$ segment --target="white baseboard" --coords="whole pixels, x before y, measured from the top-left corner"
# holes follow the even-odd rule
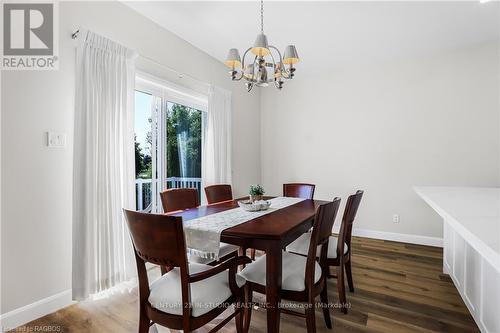
[[[7,331],[46,315],[52,313],[73,303],[72,298],[72,290],[67,290],[27,305],[16,309],[1,315],[0,316],[0,332]]]
[[[385,240],[408,243],[413,244],[430,246],[439,247],[443,247],[443,238],[425,236],[417,235],[396,233],[379,231],[363,229],[359,229],[353,228],[352,235],[354,236],[370,238]]]

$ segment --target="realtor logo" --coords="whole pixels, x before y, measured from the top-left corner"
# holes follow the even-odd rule
[[[57,40],[55,34],[57,28],[56,21],[57,18],[56,3],[3,3],[3,56],[1,64],[3,69],[20,70],[44,70],[57,69]]]

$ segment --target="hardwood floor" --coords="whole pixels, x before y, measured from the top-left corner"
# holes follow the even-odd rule
[[[355,288],[355,293],[347,292],[347,300],[352,304],[347,315],[342,314],[339,309],[331,309],[334,326],[333,330],[328,330],[325,326],[320,308],[316,312],[317,332],[348,332],[352,333],[363,332],[480,332],[449,277],[442,273],[442,249],[437,248],[363,238],[353,238],[353,276]],[[34,331],[42,326],[50,327],[57,332],[137,332],[137,323],[138,317],[136,289],[129,293],[119,293],[104,299],[79,303],[34,321],[17,330],[25,332]],[[281,333],[306,332],[305,319],[281,314]],[[266,332],[266,317],[263,309],[253,310],[251,326],[251,332]],[[330,279],[329,284],[329,302],[337,302],[335,279]],[[232,321],[220,332],[235,332],[234,326]],[[207,332],[216,322],[197,332]],[[159,269],[154,268],[150,273],[159,276]],[[255,294],[256,301],[263,300],[263,296]],[[161,328],[157,332],[170,332],[166,329]]]

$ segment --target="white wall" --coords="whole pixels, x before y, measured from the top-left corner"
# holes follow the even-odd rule
[[[75,68],[75,42],[70,37],[73,30],[80,26],[90,29],[136,50],[141,54],[182,72],[233,91],[233,183],[235,195],[243,195],[250,184],[260,182],[260,146],[258,133],[260,129],[259,96],[258,90],[249,95],[241,85],[230,81],[225,67],[218,61],[138,14],[123,4],[115,2],[62,2],[60,6],[60,69],[56,71],[19,71],[3,72],[1,80],[2,107],[1,140],[2,173],[1,294],[1,314],[10,311],[71,288],[72,162]],[[66,149],[48,149],[45,145],[45,133],[50,130],[65,132],[69,135]],[[139,68],[156,75],[168,78],[172,74],[153,64],[139,60]],[[194,86],[187,78],[176,82],[190,86]]]
[[[355,228],[434,237],[442,237],[442,223],[438,217],[411,189],[416,185],[452,185],[499,186],[499,63],[498,42],[485,45],[477,45],[468,49],[375,65],[337,70],[326,70],[317,75],[301,72],[299,63],[295,80],[287,84],[281,93],[269,88],[263,91],[261,98],[262,142],[262,181],[269,193],[279,194],[283,182],[303,181],[317,184],[317,198],[330,199],[335,196],[341,196],[344,202],[348,194],[360,189],[366,190]],[[398,225],[392,222],[392,214],[400,214],[401,221]]]

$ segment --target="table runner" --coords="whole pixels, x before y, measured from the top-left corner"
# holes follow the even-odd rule
[[[219,255],[220,241],[222,231],[226,229],[254,219],[264,215],[269,214],[278,210],[295,204],[304,200],[303,198],[279,197],[268,200],[272,203],[268,210],[255,212],[249,212],[239,207],[194,219],[185,221],[183,223],[187,247],[190,254],[199,256],[203,258],[213,259],[217,260]]]

